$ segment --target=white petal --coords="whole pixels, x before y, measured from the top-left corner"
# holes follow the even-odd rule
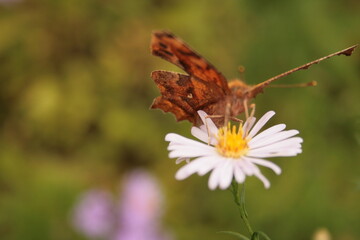
[[[284,124],[279,124],[265,130],[254,137],[248,142],[255,142],[261,139],[272,135],[281,131],[285,129],[286,125]]]
[[[264,126],[275,113],[274,111],[270,111],[266,113],[259,119],[259,120],[252,129],[247,137],[250,138],[251,138],[257,134],[260,129]]]
[[[200,110],[196,112],[199,114],[199,115],[201,119],[205,126],[205,128],[210,135],[212,136],[216,136],[218,129],[214,123],[210,118],[205,118],[208,116],[204,111]],[[206,127],[207,124],[207,129]]]
[[[242,170],[244,174],[248,176],[252,176],[253,174],[253,169],[251,165],[247,162],[247,160],[242,158],[242,159],[237,161],[236,163],[237,167],[238,167]]]
[[[197,127],[192,127],[191,130],[191,134],[200,140],[206,143],[207,143],[207,142],[209,138],[208,134],[199,128]]]
[[[265,149],[278,148],[291,148],[301,146],[301,144],[303,141],[303,139],[299,137],[290,137],[292,138],[285,139],[263,146],[255,148],[252,148],[250,147],[251,150]]]
[[[299,144],[295,145],[280,147],[275,147],[271,146],[260,148],[254,150],[250,150],[246,155],[248,156],[256,154],[268,154],[279,153],[279,154],[283,152],[285,153],[292,152],[301,152],[301,145]]]
[[[169,141],[170,142],[169,145],[184,145],[197,146],[201,146],[205,144],[197,141],[190,139],[174,133],[170,133],[165,136],[165,141]]]
[[[181,162],[186,161],[188,164],[190,162],[190,158],[185,158],[182,157],[178,158],[175,162],[176,164],[180,164]]]
[[[256,177],[260,179],[263,183],[265,188],[268,189],[270,187],[270,183],[268,179],[262,174],[260,170],[255,164],[250,164],[253,165],[254,171],[255,172],[253,172]]]
[[[257,149],[253,151],[250,151],[245,155],[251,157],[257,156],[256,157],[262,156],[261,158],[271,157],[275,154],[278,156],[283,156],[281,155],[288,156],[289,154],[300,153],[302,151],[300,147],[296,148],[285,148],[271,149],[267,150]]]
[[[199,127],[202,131],[207,132],[206,127],[204,124]]]
[[[219,185],[220,189],[227,189],[231,183],[231,182],[233,178],[233,160],[229,159],[227,159],[227,160],[224,164],[222,168],[222,172],[221,173]]]
[[[301,149],[300,150],[286,151],[270,153],[258,153],[248,154],[246,155],[250,157],[261,158],[280,157],[284,157],[295,156],[302,152]]]
[[[235,180],[239,183],[243,183],[245,179],[245,175],[241,168],[240,168],[237,163],[234,168],[234,174]]]
[[[285,153],[292,152],[301,152],[301,146],[302,138],[296,137],[292,138],[286,139],[285,140],[265,146],[253,149],[250,148],[249,152],[245,155],[250,156],[254,156],[258,154],[268,154],[279,153],[279,154],[283,152]],[[261,155],[262,157],[266,157],[267,156]]]
[[[209,189],[214,190],[219,185],[220,181],[220,179],[224,162],[220,162],[214,169],[211,173],[209,179],[208,183]]]
[[[216,149],[212,146],[210,146],[206,144],[202,143],[201,144],[197,146],[186,144],[188,145],[176,144],[169,144],[168,148],[166,148],[170,151],[177,150],[184,150],[184,151],[188,149],[199,150],[208,151],[212,151],[210,150]]]
[[[271,169],[278,175],[281,173],[281,168],[277,165],[272,162],[262,159],[254,158],[244,157],[242,158],[246,158],[249,161],[255,164],[270,168]]]
[[[192,127],[191,130],[191,134],[200,140],[206,143],[210,143],[212,145],[216,145],[217,143],[217,141],[215,137],[214,136],[210,137],[209,136],[206,130],[205,131],[197,127]]]
[[[260,172],[256,172],[254,175],[260,179],[263,183],[265,188],[268,189],[270,187],[270,183],[268,179],[259,171]]]
[[[213,169],[217,167],[217,165],[223,161],[223,159],[221,157],[217,156],[209,156],[209,161],[198,170],[200,171],[197,171],[198,175],[202,176],[206,174]]]
[[[284,131],[280,132],[268,137],[260,139],[261,140],[251,142],[250,144],[250,140],[248,144],[251,149],[252,149],[265,146],[268,145],[270,145],[283,140],[286,139],[290,138],[296,135],[300,132],[296,130],[287,130],[289,131]]]
[[[267,151],[249,152],[248,152],[246,156],[250,157],[263,158],[273,157],[278,156],[276,157],[281,157],[290,156],[288,155],[294,156],[302,152],[301,148],[288,149],[284,148],[282,149],[276,149]]]
[[[198,158],[187,164],[178,170],[175,176],[176,179],[181,180],[182,180],[197,172],[202,171],[203,171],[203,167],[204,168],[208,169],[208,166],[214,166],[217,160],[211,157],[201,157],[203,158]]]
[[[195,157],[208,156],[216,154],[216,150],[215,149],[211,149],[191,147],[186,147],[176,146],[174,147],[179,147],[175,150],[171,150],[169,154],[169,157],[172,158],[191,158]]]
[[[243,138],[245,138],[254,124],[256,120],[256,118],[254,117],[249,117],[244,124],[243,128],[244,132],[243,134]]]

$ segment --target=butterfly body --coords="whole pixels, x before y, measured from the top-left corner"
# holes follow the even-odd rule
[[[171,33],[164,31],[156,31],[152,33],[151,48],[152,55],[158,56],[174,64],[184,70],[188,74],[184,74],[160,70],[151,72],[151,76],[160,90],[161,96],[155,98],[151,107],[161,109],[166,112],[172,112],[178,121],[187,120],[198,126],[201,122],[196,111],[201,110],[205,111],[209,115],[223,116],[215,121],[216,125],[222,125],[225,119],[235,117],[244,112],[251,100],[272,82],[280,78],[302,69],[306,69],[312,65],[336,55],[351,55],[357,45],[351,47],[316,60],[276,76],[254,86],[248,85],[244,82],[239,80],[235,80],[228,83],[225,77],[210,63],[192,49],[180,39],[176,37]]]

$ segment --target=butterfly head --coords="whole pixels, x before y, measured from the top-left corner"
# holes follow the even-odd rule
[[[251,87],[244,82],[240,80],[236,79],[234,80],[229,82],[228,85],[231,91],[233,96],[237,98],[243,99],[245,98],[247,93],[251,88]]]

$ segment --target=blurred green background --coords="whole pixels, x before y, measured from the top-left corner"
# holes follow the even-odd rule
[[[69,220],[74,202],[79,194],[89,188],[102,188],[116,191],[125,172],[137,167],[146,168],[158,178],[166,198],[164,225],[178,239],[235,239],[228,235],[214,234],[220,230],[246,231],[241,222],[229,191],[210,191],[207,187],[208,177],[193,176],[181,182],[175,180],[174,175],[178,167],[168,158],[164,136],[167,132],[175,132],[190,136],[190,124],[186,122],[177,123],[172,115],[149,109],[152,99],[160,94],[149,76],[151,71],[161,69],[181,71],[174,66],[149,54],[150,32],[155,29],[167,29],[181,37],[211,62],[230,79],[240,77],[237,69],[241,64],[247,68],[243,77],[249,84],[255,84],[299,65],[358,43],[360,38],[360,2],[353,0],[338,1],[324,0],[283,1],[235,0],[210,1],[126,0],[0,0],[0,238],[13,240],[34,239],[85,239],[72,228]],[[289,128],[299,129],[304,141],[302,154],[294,158],[278,158],[273,160],[284,169],[280,177],[263,168],[263,172],[272,182],[271,190],[265,190],[261,182],[253,177],[247,178],[247,204],[250,220],[256,229],[262,230],[274,239],[310,239],[316,229],[326,227],[335,239],[346,240],[360,239],[360,151],[360,52],[358,48],[351,57],[336,57],[282,79],[277,83],[298,83],[316,80],[319,86],[312,88],[268,89],[256,99],[258,117],[270,109],[277,112],[271,124],[285,122]]]

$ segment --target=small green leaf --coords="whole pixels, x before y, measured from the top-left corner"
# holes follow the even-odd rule
[[[263,232],[259,231],[258,232],[260,236],[261,234],[262,238],[263,236],[265,240],[271,240],[269,236]]]
[[[249,240],[250,239],[245,236],[239,233],[231,231],[220,231],[217,233],[223,233],[231,235],[237,237],[239,239],[245,240]]]
[[[259,233],[258,232],[254,232],[252,236],[251,235],[251,240],[259,240]]]

